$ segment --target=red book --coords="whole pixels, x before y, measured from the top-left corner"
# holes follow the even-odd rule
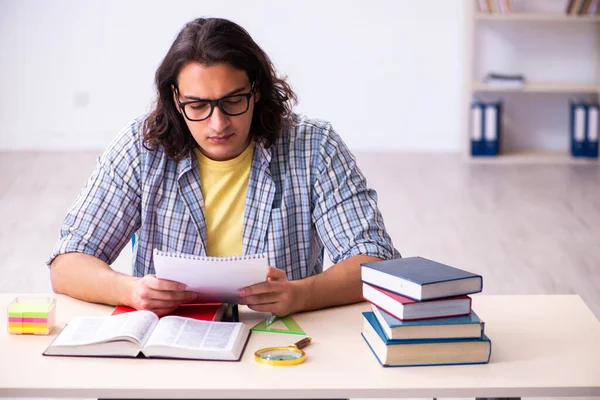
[[[188,304],[183,304],[179,307],[167,315],[179,316],[206,321],[220,321],[222,318],[228,304],[220,303],[205,303],[195,304],[192,303]],[[133,311],[136,311],[133,308],[120,305],[113,310],[112,315],[116,315]]]
[[[378,287],[373,286],[363,282],[363,287],[362,294],[364,299],[397,318],[401,320],[411,320],[437,318],[464,315],[471,313],[471,298],[466,295],[454,297],[447,297],[434,300],[418,301]]]

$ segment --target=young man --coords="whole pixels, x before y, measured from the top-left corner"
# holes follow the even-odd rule
[[[255,310],[280,315],[361,301],[360,262],[399,257],[385,229],[374,191],[367,188],[365,179],[347,148],[328,123],[299,116],[290,111],[296,97],[286,82],[278,77],[268,57],[243,28],[225,19],[195,19],[182,29],[156,72],[157,101],[153,111],[121,132],[100,158],[94,172],[68,213],[61,230],[61,236],[49,261],[53,291],[87,301],[152,310],[161,316],[197,296],[178,283],[155,278],[152,256],[153,249],[201,255],[220,256],[267,253],[270,266],[265,282],[241,289],[239,302]],[[136,239],[131,276],[117,273],[109,267],[135,234]],[[322,273],[323,246],[327,249],[335,265]]]

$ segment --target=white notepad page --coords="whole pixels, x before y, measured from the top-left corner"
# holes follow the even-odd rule
[[[170,280],[186,284],[188,290],[198,292],[200,297],[193,301],[198,302],[216,302],[237,303],[239,289],[259,283],[265,282],[268,268],[268,260],[266,255],[255,255],[236,257],[208,257],[162,251],[155,249],[153,253],[155,271],[157,278]]]

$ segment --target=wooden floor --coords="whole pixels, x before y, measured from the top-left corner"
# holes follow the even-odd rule
[[[600,169],[595,165],[486,165],[466,163],[459,155],[420,155],[389,153],[358,153],[358,161],[371,186],[378,190],[380,204],[386,224],[396,246],[403,256],[422,256],[482,274],[484,278],[484,294],[579,294],[595,314],[600,318]],[[0,292],[45,292],[50,290],[47,268],[44,263],[57,239],[61,222],[69,206],[93,169],[98,152],[80,153],[0,153]],[[127,248],[115,264],[116,269],[128,272],[131,254]],[[568,316],[556,315],[568,324]]]

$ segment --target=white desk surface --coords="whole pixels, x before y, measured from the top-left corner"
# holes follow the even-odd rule
[[[13,335],[7,334],[6,317],[0,321],[0,397],[207,398],[320,398],[478,397],[600,396],[600,323],[579,297],[574,295],[499,296],[473,295],[473,309],[486,323],[486,332],[493,342],[490,364],[455,366],[395,368],[382,368],[360,335],[362,327],[362,312],[370,309],[367,303],[294,315],[295,321],[315,340],[306,350],[308,357],[304,364],[288,367],[263,366],[254,361],[253,351],[263,347],[290,344],[302,338],[297,335],[253,332],[241,362],[223,362],[137,359],[47,357],[41,353],[71,318],[80,315],[108,315],[113,307],[91,304],[55,294],[57,301],[57,327],[50,336]],[[265,315],[242,309],[241,319],[251,325],[260,322]],[[4,310],[16,294],[0,294],[0,308]]]

